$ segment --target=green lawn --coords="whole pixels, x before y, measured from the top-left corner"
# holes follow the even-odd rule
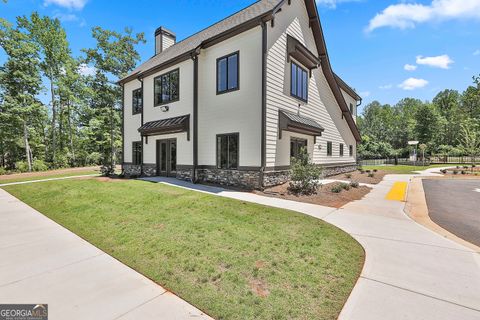
[[[291,211],[263,206],[149,182],[126,180],[103,182],[96,179],[46,182],[39,184],[8,186],[4,189],[126,264],[169,289],[216,319],[336,319],[360,274],[364,259],[363,249],[355,240],[341,230],[318,219]]]
[[[53,178],[59,178],[72,176],[76,176],[94,174],[99,174],[99,170],[88,169],[83,170],[78,170],[71,172],[66,173],[64,172],[58,172],[52,171],[51,173],[45,172],[41,172],[46,174],[45,175],[37,176],[31,176],[25,173],[25,176],[19,175],[15,175],[15,178],[8,178],[8,176],[2,176],[2,179],[0,179],[0,184],[10,183],[15,182],[20,182],[38,180],[43,180]]]
[[[425,166],[418,166],[402,165],[372,166],[363,166],[362,168],[365,170],[372,170],[376,169],[380,171],[386,171],[387,173],[394,174],[415,174],[414,170],[415,171],[419,171],[431,168],[440,167],[454,167],[458,164],[433,164],[435,165]]]

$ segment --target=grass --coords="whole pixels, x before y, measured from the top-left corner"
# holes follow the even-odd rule
[[[27,172],[23,177],[21,173],[18,177],[18,174],[15,178],[7,179],[3,179],[3,177],[8,177],[3,175],[1,180],[0,178],[0,184],[10,183],[15,182],[20,182],[38,180],[43,180],[53,178],[60,178],[65,177],[85,175],[94,174],[99,174],[99,170],[87,169],[84,170],[77,170],[73,172],[58,172],[52,171],[51,173],[45,172],[38,172],[45,175],[34,176],[30,176]]]
[[[417,173],[413,171],[419,171],[431,168],[442,167],[447,167],[449,166],[454,167],[458,164],[433,164],[435,165],[425,166],[420,166],[402,165],[398,165],[376,166],[363,166],[362,168],[365,170],[372,170],[376,169],[380,171],[384,171],[388,173],[395,174],[415,174]]]
[[[133,180],[105,181],[87,179],[83,180],[55,181],[38,184],[9,186],[3,188],[28,204],[121,261],[177,294],[216,319],[336,319],[360,274],[364,259],[363,249],[353,238],[337,228],[318,219],[291,211],[263,206],[154,183]]]

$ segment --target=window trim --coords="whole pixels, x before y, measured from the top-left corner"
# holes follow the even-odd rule
[[[132,141],[132,164],[135,165],[141,165],[143,162],[143,146],[142,141]],[[140,144],[140,161],[138,164],[135,158],[135,144]]]
[[[240,90],[240,51],[238,50],[236,51],[231,53],[220,57],[216,59],[216,94],[219,95],[231,92]],[[228,58],[235,55],[237,55],[237,84],[236,88],[228,89]],[[219,91],[219,75],[218,71],[219,61],[223,59],[227,59],[226,76],[226,81],[227,81],[226,85],[227,89],[225,90]]]
[[[329,156],[329,157],[333,155],[333,143],[331,141],[327,141],[327,156]],[[330,153],[329,150],[329,145],[330,147]]]
[[[309,71],[298,63],[292,60],[290,63],[290,95],[294,98],[303,102],[308,103],[309,91]],[[305,72],[307,76],[306,91],[306,97],[304,100],[302,97],[295,95],[292,89],[292,84],[293,72],[292,67],[293,65]]]
[[[155,77],[154,76],[153,83],[153,91],[154,107],[156,107],[160,106],[179,101],[180,99],[180,68],[176,68]],[[157,79],[162,77],[168,74],[175,72],[176,71],[178,71],[178,85],[177,92],[178,90],[177,98],[174,100],[167,101],[163,101],[157,104],[156,102],[156,98],[155,85]]]
[[[339,145],[339,156],[342,157],[344,156],[344,145],[345,144],[341,143]]]
[[[235,132],[231,133],[217,134],[215,138],[215,147],[216,151],[215,156],[215,160],[216,164],[215,165],[216,169],[225,170],[239,170],[240,166],[239,160],[240,156],[240,145],[239,132]],[[237,167],[235,168],[221,168],[219,163],[218,162],[218,139],[219,137],[223,137],[225,136],[236,136],[237,138],[237,143],[238,147],[237,154]]]
[[[143,107],[143,92],[142,88],[139,88],[132,90],[132,115],[134,115],[142,113]],[[138,111],[135,111],[134,104],[135,106],[135,93],[138,92],[139,90],[142,94],[142,102],[140,107]]]

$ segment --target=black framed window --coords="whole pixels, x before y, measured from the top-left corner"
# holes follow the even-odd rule
[[[232,134],[225,134],[217,135],[217,168],[222,169],[238,169],[239,157],[239,133],[234,133]]]
[[[217,59],[217,94],[219,94],[237,90],[239,89],[239,52],[236,52]]]
[[[290,143],[290,157],[292,157],[297,158],[300,154],[302,148],[307,147],[307,140],[305,139],[295,138],[291,138]]]
[[[341,143],[339,146],[340,150],[340,156],[344,156],[344,144]]]
[[[140,141],[136,141],[132,143],[132,162],[133,164],[138,165],[142,164],[142,142]]]
[[[353,116],[354,113],[354,107],[352,103],[350,103],[350,111]]]
[[[353,145],[350,145],[349,148],[349,156],[352,157],[353,155]]]
[[[332,142],[327,142],[327,156],[332,156],[332,152],[333,154],[332,149],[333,149],[332,146]]]
[[[308,99],[308,72],[304,69],[295,63],[293,61],[291,64],[291,95],[296,98],[306,102]]]
[[[141,88],[137,89],[132,91],[132,113],[135,114],[141,113],[143,106],[143,93]]]
[[[155,106],[179,100],[179,69],[175,69],[165,74],[159,76],[154,79],[154,100]]]

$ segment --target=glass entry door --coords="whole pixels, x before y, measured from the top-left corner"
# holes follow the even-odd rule
[[[156,144],[157,154],[157,175],[164,176],[169,176],[176,177],[177,150],[176,139],[164,139],[162,140],[157,140],[157,146]]]

